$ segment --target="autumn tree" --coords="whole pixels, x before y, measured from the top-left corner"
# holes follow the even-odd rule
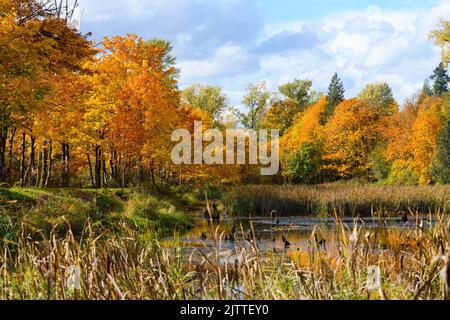
[[[228,99],[219,87],[195,84],[182,91],[177,87],[180,75],[170,42],[162,39],[145,40],[135,35],[110,37],[95,45],[88,40],[89,36],[75,29],[72,18],[77,2],[47,0],[0,0],[0,182],[36,187],[61,186],[123,187],[146,184],[161,190],[232,183],[257,183],[262,181],[257,166],[185,165],[172,164],[171,153],[174,144],[170,136],[175,129],[184,128],[192,135],[195,122],[201,121],[203,134],[215,126],[223,130],[243,126],[248,129],[281,129],[281,153],[282,175],[285,181],[296,183],[319,183],[340,178],[362,177],[371,180],[384,180],[389,183],[450,183],[450,108],[449,77],[446,69],[449,61],[449,21],[443,21],[440,29],[431,35],[442,48],[443,63],[438,66],[419,94],[406,102],[400,111],[390,87],[385,83],[368,84],[355,99],[345,100],[345,89],[338,75],[333,76],[326,96],[321,96],[313,90],[311,81],[297,79],[280,87],[277,94],[271,95],[265,82],[247,86],[242,109],[227,113]]]
[[[444,127],[444,118],[442,112],[442,107],[444,102],[442,98],[427,98],[422,104],[419,110],[417,118],[412,129],[412,145],[413,155],[411,165],[418,180],[419,184],[429,184],[436,181],[436,179],[433,175],[433,168],[434,162],[438,153],[439,145],[439,137]]]
[[[388,163],[388,176],[384,177],[389,183],[396,184],[415,184],[417,180],[412,167],[412,160],[414,155],[413,144],[413,137],[412,133],[414,124],[416,121],[422,102],[425,99],[421,94],[410,99],[407,99],[401,111],[388,118],[386,124],[382,129],[383,137],[386,142],[386,146],[382,152],[381,163]],[[382,168],[384,171],[386,168]]]
[[[146,42],[133,34],[126,37],[116,37],[103,40],[100,57],[91,66],[93,74],[90,80],[92,89],[84,116],[84,142],[89,145],[88,156],[93,153],[93,185],[97,187],[120,181],[122,186],[128,185],[132,171],[137,184],[144,178],[144,166],[148,172],[153,173],[168,163],[168,154],[171,130],[175,128],[179,96],[176,87],[176,79],[173,74],[177,70],[172,66],[168,66],[165,59],[168,53],[166,47]]]
[[[269,129],[276,129],[280,130],[280,134],[284,135],[291,126],[299,113],[298,103],[297,105],[294,101],[288,99],[284,100],[277,98],[273,98],[270,103],[270,107],[264,119],[263,123],[263,127]]]
[[[435,160],[434,170],[437,180],[442,183],[450,183],[450,104],[450,96],[448,92],[448,83],[450,79],[445,71],[445,67],[448,67],[450,60],[450,22],[446,20],[441,20],[441,28],[432,32],[431,37],[435,40],[436,44],[440,46],[442,50],[442,63],[438,68],[438,72],[435,71],[434,78],[434,93],[438,95],[447,92],[443,106],[442,115],[443,115],[444,123],[442,131],[438,139],[438,153]]]
[[[406,101],[402,111],[396,114],[389,119],[388,125],[384,128],[383,133],[388,142],[385,152],[385,158],[391,165],[389,172],[388,183],[414,184],[427,184],[446,181],[448,172],[448,150],[445,145],[448,135],[446,128],[447,115],[445,114],[446,106],[445,102],[442,98],[432,97],[428,97],[423,100],[418,95],[415,99]]]
[[[295,79],[294,81],[286,84],[279,87],[279,92],[284,96],[286,100],[296,105],[296,113],[301,112],[307,109],[309,105],[317,101],[319,94],[312,89],[312,82],[309,80],[305,80]]]
[[[220,87],[214,86],[203,86],[199,84],[194,84],[182,91],[182,103],[204,111],[208,113],[214,121],[218,124],[223,120],[222,118],[225,111],[228,107],[228,99]]]
[[[436,44],[440,46],[442,49],[442,60],[446,67],[450,61],[450,49],[449,45],[450,41],[450,22],[446,20],[442,20],[440,29],[436,30],[431,33],[431,37],[435,40]]]
[[[394,98],[392,90],[387,83],[375,83],[368,85],[362,90],[358,96],[358,100],[359,99],[374,107],[378,113],[385,115],[392,115],[398,111],[398,105]]]
[[[370,156],[378,144],[381,138],[380,125],[380,121],[384,115],[378,109],[361,100],[355,99],[343,101],[337,108],[334,116],[327,125],[325,130],[326,144],[325,148],[326,154],[324,159],[327,163],[326,168],[334,172],[337,176],[345,178],[366,177],[370,176],[371,165]]]
[[[85,107],[85,103],[89,89],[89,82],[85,80],[87,76],[71,72],[64,72],[52,78],[51,90],[44,101],[46,108],[42,108],[36,113],[30,130],[33,134],[30,140],[37,139],[39,143],[37,152],[38,160],[38,170],[36,175],[35,184],[46,187],[50,183],[54,186],[69,186],[71,178],[79,177],[85,165],[85,158],[84,154],[80,149],[84,150],[84,146],[80,137],[80,133],[83,126]],[[24,184],[31,183],[31,179],[25,174]]]
[[[246,129],[257,129],[261,128],[263,121],[264,117],[265,117],[270,99],[270,94],[268,90],[265,82],[262,82],[256,85],[250,84],[247,87],[247,91],[244,97],[242,102],[246,111],[243,112],[237,109],[233,109],[234,114]]]
[[[296,119],[293,125],[281,139],[281,155],[283,171],[283,175],[291,182],[302,183],[307,183],[320,182],[322,178],[321,174],[322,160],[324,149],[324,128],[321,124],[321,120],[328,104],[326,97],[321,97],[318,102],[312,105]]]
[[[279,92],[282,97],[276,96],[271,100],[270,107],[264,120],[263,127],[271,129],[279,129],[282,136],[291,127],[296,118],[301,112],[305,111],[308,107],[316,102],[320,96],[312,88],[312,82],[309,80],[296,80],[279,87]]]
[[[172,52],[173,50],[172,44],[168,41],[163,39],[157,38],[144,41],[144,45],[148,47],[152,47],[159,48],[159,54],[161,61],[161,65],[163,70],[170,73],[169,79],[172,80],[172,85],[176,85],[180,75],[181,70],[176,67],[176,58],[174,57]]]
[[[83,72],[82,63],[94,53],[90,43],[87,39],[87,35],[83,35],[71,26],[70,20],[74,9],[54,1],[14,0],[1,0],[2,14],[0,18],[0,41],[1,45],[0,86],[0,143],[0,180],[5,181],[5,164],[6,141],[15,135],[11,134],[21,130],[31,137],[30,161],[27,170],[34,176],[36,172],[34,147],[36,139],[31,131],[36,113],[44,106],[43,101],[46,95],[51,91],[52,77],[66,71],[71,72]],[[15,140],[10,139],[10,146]]]

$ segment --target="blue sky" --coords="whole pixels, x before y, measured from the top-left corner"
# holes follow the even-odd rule
[[[277,0],[120,0],[108,1],[80,0],[83,11],[80,20],[82,30],[94,32],[95,39],[120,34],[135,33],[145,38],[161,37],[171,41],[181,71],[180,88],[193,83],[212,84],[222,86],[233,105],[239,105],[247,84],[266,81],[270,90],[275,92],[280,85],[295,79],[312,79],[315,90],[325,92],[334,72],[338,72],[345,84],[348,98],[354,96],[368,83],[385,81],[391,85],[400,103],[418,91],[439,62],[439,51],[428,38],[429,32],[436,27],[441,18],[450,19],[450,0]]]
[[[436,0],[386,0],[382,1],[364,0],[284,0],[280,1],[272,0],[259,0],[258,2],[262,8],[265,16],[269,21],[279,21],[303,19],[305,20],[318,19],[326,15],[331,15],[342,10],[364,10],[372,5],[376,5],[384,10],[402,10],[407,8],[412,9],[427,9],[440,2]]]

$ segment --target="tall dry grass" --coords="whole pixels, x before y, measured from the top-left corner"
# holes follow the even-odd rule
[[[281,216],[304,215],[328,215],[337,212],[341,215],[354,217],[358,215],[363,216],[370,216],[373,212],[382,211],[390,215],[394,215],[402,213],[427,213],[437,211],[450,212],[450,186],[378,186],[370,185],[354,186],[327,184],[329,185],[307,186],[289,185],[277,186],[269,185],[236,187],[224,201],[231,212],[242,215],[267,216],[274,210]]]
[[[416,230],[402,231],[395,229],[367,229],[361,222],[352,230],[336,217],[334,232],[328,239],[325,246],[319,245],[320,227],[315,228],[307,248],[295,251],[261,252],[256,239],[238,239],[234,250],[230,251],[224,248],[224,235],[215,230],[213,251],[200,250],[186,256],[181,246],[165,248],[157,240],[137,241],[138,235],[123,225],[122,235],[108,234],[98,236],[86,229],[81,239],[77,240],[70,232],[63,238],[58,238],[57,232],[51,233],[50,237],[37,241],[23,233],[18,236],[16,241],[6,242],[0,247],[0,299],[168,299],[173,300],[196,299],[276,299],[280,300],[301,299],[448,299],[448,275],[449,221],[444,214],[436,212],[437,223],[433,225],[420,224]],[[80,289],[67,288],[67,271],[77,267],[80,271]],[[380,267],[379,285],[371,288],[367,286],[369,267]]]

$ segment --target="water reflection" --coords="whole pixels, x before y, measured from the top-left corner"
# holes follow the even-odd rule
[[[399,242],[399,245],[408,245],[408,239],[415,239],[414,233],[422,229],[433,226],[436,222],[432,216],[418,216],[408,219],[404,217],[391,218],[346,218],[341,220],[343,225],[337,224],[335,219],[329,218],[288,217],[284,218],[280,217],[269,218],[265,217],[256,217],[250,218],[236,217],[223,219],[219,222],[210,222],[201,215],[194,217],[196,227],[175,239],[170,237],[165,240],[168,247],[173,246],[183,250],[183,254],[190,255],[194,254],[203,257],[211,253],[219,252],[221,259],[227,263],[231,263],[238,259],[235,255],[237,245],[241,247],[249,246],[248,251],[255,245],[261,253],[275,253],[306,260],[312,248],[328,250],[338,249],[343,239],[342,234],[345,233],[345,241],[371,243],[371,238],[376,239],[377,243],[371,244],[379,246],[380,250],[392,245],[392,242]]]

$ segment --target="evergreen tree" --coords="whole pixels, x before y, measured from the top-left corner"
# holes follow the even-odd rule
[[[430,86],[428,78],[427,80],[425,80],[422,90],[422,94],[426,95],[427,96],[432,96],[433,94],[433,92]]]
[[[433,75],[429,78],[433,80],[434,80],[433,89],[433,94],[436,96],[442,96],[447,92],[449,91],[448,84],[450,82],[450,78],[445,67],[443,63],[440,63],[438,67],[435,69]]]
[[[332,116],[337,105],[338,105],[345,100],[345,89],[343,84],[337,73],[335,73],[333,77],[329,86],[328,95],[327,94],[328,104],[326,114],[326,119],[328,119]]]
[[[438,182],[446,184],[450,183],[450,124],[450,120],[447,120],[443,131],[439,137],[439,147],[436,159],[434,166],[434,172],[436,176]]]
[[[437,156],[436,157],[434,165],[434,172],[438,182],[446,184],[450,183],[450,110],[447,106],[449,105],[450,101],[450,97],[447,97],[446,101],[443,107],[443,113],[445,121],[444,127],[442,131],[439,136]]]
[[[422,90],[421,90],[418,99],[419,97],[418,103],[420,104],[428,97],[434,96],[433,95],[433,91],[430,86],[429,81],[430,80],[426,79],[423,86]]]

